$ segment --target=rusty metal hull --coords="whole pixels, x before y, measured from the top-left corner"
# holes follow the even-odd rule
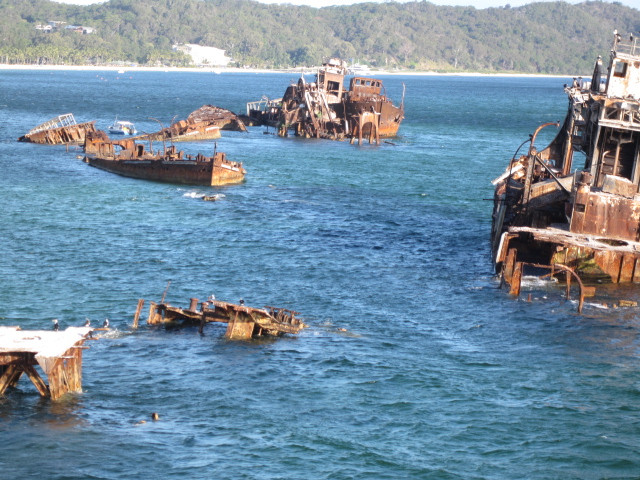
[[[219,162],[215,162],[211,159],[202,161],[183,159],[152,158],[146,159],[129,159],[107,158],[90,155],[85,156],[85,162],[94,167],[124,176],[141,179],[169,183],[213,186],[239,183],[243,181],[245,173],[243,168],[239,165],[235,165]]]
[[[190,307],[186,309],[175,307],[163,302],[159,303],[151,302],[147,323],[151,325],[163,325],[168,328],[199,325],[201,333],[205,323],[217,322],[227,324],[226,338],[233,340],[248,340],[252,338],[264,336],[281,336],[285,334],[297,334],[307,326],[296,316],[298,312],[287,309],[272,307],[257,308],[216,300],[200,302],[196,298],[192,298]]]
[[[144,141],[150,140],[155,141],[187,142],[194,141],[199,141],[216,139],[221,137],[221,130],[225,130],[246,131],[246,127],[240,118],[231,111],[211,105],[204,105],[190,114],[186,120],[181,120],[155,133],[140,135],[132,138],[135,140]]]
[[[216,126],[222,130],[239,131],[246,131],[246,128],[239,116],[229,110],[212,105],[204,105],[190,114],[187,118],[187,122],[207,124],[214,126]]]
[[[563,124],[543,124],[531,135],[528,153],[512,159],[503,175],[494,180],[495,189],[492,222],[492,247],[495,269],[507,282],[511,282],[515,265],[540,264],[565,266],[585,281],[619,283],[640,282],[640,76],[640,44],[621,44],[621,37],[616,34],[607,71],[598,58],[590,82],[575,79],[572,85],[564,87],[570,104]],[[539,131],[553,125],[560,128],[553,141],[541,151],[534,146]],[[584,166],[574,166],[574,153],[584,154]]]
[[[394,105],[389,100],[384,101],[366,101],[360,102],[356,101],[347,103],[346,108],[346,117],[354,120],[352,128],[347,136],[357,136],[358,132],[355,128],[358,117],[360,112],[375,112],[377,117],[379,117],[377,128],[379,138],[386,138],[395,137],[397,134],[404,115],[403,108]],[[368,137],[371,132],[371,125],[365,126],[363,132],[363,136]]]
[[[134,178],[170,183],[211,186],[238,183],[242,182],[246,172],[241,163],[230,161],[223,152],[217,152],[211,158],[200,154],[194,155],[186,155],[181,151],[177,151],[175,146],[167,147],[162,154],[155,154],[146,151],[143,144],[136,143],[134,139],[130,138],[112,142],[103,131],[98,131],[87,135],[84,145],[85,156],[84,161],[90,165],[113,173]]]
[[[27,134],[18,138],[18,141],[25,142],[54,145],[61,144],[83,144],[87,132],[95,132],[95,121],[92,121],[73,125],[58,127]]]
[[[314,82],[308,83],[302,76],[297,83],[289,85],[281,99],[272,101],[265,99],[247,104],[247,115],[252,122],[277,127],[279,136],[287,136],[291,130],[297,136],[343,140],[347,139],[361,143],[363,139],[368,139],[370,143],[380,143],[380,139],[396,136],[404,116],[404,100],[399,106],[395,106],[385,93],[381,79],[362,77],[351,77],[349,87],[345,87],[345,76],[348,70],[345,62],[339,59],[331,59],[319,68]]]
[[[159,131],[160,132],[133,137],[134,140],[143,141],[154,141],[189,142],[211,140],[221,138],[220,127],[213,125],[196,125],[189,128],[171,130],[171,128]]]
[[[610,238],[572,232],[561,228],[553,228],[511,227],[501,238],[496,260],[503,266],[518,261],[528,263],[551,265],[563,265],[572,269],[585,283],[627,283],[640,281],[640,243],[630,241],[614,240]],[[506,281],[510,283],[508,271]]]

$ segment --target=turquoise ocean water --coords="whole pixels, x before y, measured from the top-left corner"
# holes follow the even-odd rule
[[[527,280],[522,300],[509,297],[492,274],[489,249],[492,179],[501,174],[518,145],[541,123],[563,119],[567,103],[561,88],[566,78],[383,76],[388,94],[398,103],[406,84],[406,117],[398,137],[380,146],[276,137],[254,127],[248,133],[224,132],[216,147],[247,168],[246,183],[222,188],[186,187],[129,179],[88,167],[78,157],[80,151],[15,142],[28,129],[58,114],[73,112],[78,121],[95,120],[103,130],[118,116],[147,132],[180,117],[207,103],[243,112],[247,101],[280,96],[296,75],[272,74],[0,71],[0,242],[0,325],[19,325],[24,329],[50,329],[52,318],[59,318],[62,327],[109,319],[114,330],[84,351],[83,394],[71,395],[56,403],[41,399],[26,378],[0,402],[0,478],[103,479],[603,479],[640,478],[640,393],[638,308],[611,308],[618,299],[639,300],[635,287],[600,288],[598,300],[609,302],[609,309],[590,301],[580,317],[557,285]],[[196,328],[172,331],[144,326],[134,332],[129,329],[138,299],[159,300],[169,280],[168,302],[186,307],[191,296],[287,307],[300,312],[310,327],[298,336],[248,342],[226,342],[222,326],[208,325],[201,337]],[[213,142],[180,145],[188,153],[213,153]],[[199,195],[224,194],[219,202],[202,202]],[[161,421],[140,424],[156,411]]]

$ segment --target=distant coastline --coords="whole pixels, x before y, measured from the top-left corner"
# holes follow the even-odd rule
[[[117,72],[122,71],[126,73],[137,72],[178,72],[201,73],[254,73],[258,74],[262,73],[303,74],[315,74],[316,68],[279,69],[260,69],[225,67],[157,67],[133,66],[57,65],[36,65],[0,64],[0,70],[44,70],[63,71],[112,71]],[[480,77],[525,77],[548,78],[565,78],[575,77],[579,75],[571,75],[511,73],[446,72],[420,71],[407,70],[397,71],[372,70],[362,76],[371,77],[391,75],[416,76],[457,76]]]

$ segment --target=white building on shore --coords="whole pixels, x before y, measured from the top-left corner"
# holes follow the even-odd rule
[[[226,56],[224,50],[213,47],[204,46],[193,44],[185,44],[183,45],[174,45],[172,49],[184,52],[191,57],[194,64],[198,66],[211,66],[226,67],[232,59]]]

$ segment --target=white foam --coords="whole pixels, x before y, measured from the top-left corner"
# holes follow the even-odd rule
[[[541,288],[551,286],[555,286],[558,282],[558,278],[551,277],[541,278],[537,276],[523,276],[521,284],[524,287],[537,288]]]
[[[183,194],[184,197],[191,198],[203,198],[205,194],[193,191],[192,192],[188,192]]]

